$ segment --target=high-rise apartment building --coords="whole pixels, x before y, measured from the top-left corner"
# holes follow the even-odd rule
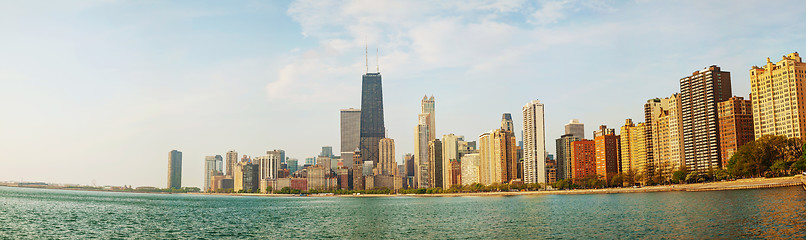
[[[596,172],[595,145],[594,141],[586,139],[580,139],[582,140],[574,141],[571,145],[572,161],[571,163],[573,171],[572,172],[572,178],[576,181],[595,176]]]
[[[379,73],[367,73],[362,76],[362,95],[361,106],[360,129],[359,147],[363,161],[369,161],[378,162],[378,157],[379,143],[380,139],[385,138],[384,116],[383,105],[383,100],[381,74]]]
[[[397,165],[395,159],[395,144],[393,139],[388,138],[384,138],[379,141],[379,160],[378,164],[375,169],[375,175],[379,175],[392,176],[396,175],[396,167]]]
[[[426,188],[430,187],[429,182],[429,165],[428,160],[429,156],[428,147],[429,140],[428,120],[428,114],[418,114],[419,119],[418,124],[415,128],[414,162],[415,168],[414,184],[416,188]]]
[[[691,76],[680,78],[680,90],[683,130],[683,140],[685,163],[689,171],[705,171],[721,167],[721,153],[719,149],[719,138],[717,104],[732,97],[730,72],[722,71],[720,67],[713,65],[701,70],[693,72]]]
[[[223,159],[221,155],[217,155],[213,156],[205,156],[205,162],[204,191],[211,191],[210,187],[213,176],[223,173]]]
[[[428,159],[429,181],[427,182],[432,183],[428,187],[444,187],[443,183],[443,171],[445,171],[445,167],[443,165],[442,146],[442,142],[438,139],[429,142],[428,149],[429,155]]]
[[[280,169],[280,158],[284,155],[284,151],[280,150],[267,151],[266,156],[260,156],[256,158],[258,166],[259,178],[260,181],[267,180],[273,180],[278,178],[278,172]]]
[[[493,130],[490,136],[492,149],[492,161],[491,163],[493,172],[492,175],[492,183],[509,183],[513,180],[517,179],[518,160],[517,155],[517,143],[516,138],[513,132],[503,130],[504,125],[501,129]]]
[[[741,97],[731,97],[731,98],[718,104],[719,127],[720,135],[720,147],[723,167],[727,166],[728,161],[738,149],[738,148],[747,143],[754,140],[754,134],[753,113],[751,104],[751,100],[745,100]]]
[[[669,131],[668,136],[669,140],[668,145],[669,152],[668,154],[669,158],[668,160],[669,166],[673,169],[682,169],[684,164],[684,153],[682,133],[682,112],[680,94],[676,93],[669,97],[668,124],[669,125],[668,129]],[[665,161],[662,158],[661,161]]]
[[[245,161],[237,163],[233,171],[233,191],[237,192],[242,191],[253,192],[257,192],[259,187],[259,176],[258,165]]]
[[[443,161],[442,166],[451,166],[451,161],[455,161],[460,159],[459,150],[459,142],[464,140],[464,136],[458,136],[451,133],[447,135],[443,135],[442,142],[442,152]],[[452,185],[451,183],[455,182],[451,171],[443,171],[443,186],[446,186],[446,188]]]
[[[791,138],[799,138],[806,141],[806,103],[804,93],[804,81],[806,77],[806,66],[797,52],[782,57],[781,61],[773,64],[768,57],[766,63],[763,67],[754,66],[750,69],[751,89],[750,99],[752,103],[753,113],[754,135],[756,139],[766,135],[781,135]]]
[[[494,165],[492,164],[494,160],[494,148],[492,144],[493,140],[491,139],[492,131],[481,134],[479,137],[479,162],[480,160],[479,169],[479,183],[486,185],[493,183],[493,178],[492,174]]]
[[[226,175],[229,176],[233,176],[233,172],[235,167],[235,163],[236,165],[238,161],[238,153],[234,151],[228,151],[226,154]]]
[[[620,143],[621,155],[621,171],[626,175],[635,179],[644,181],[648,179],[654,165],[650,161],[647,157],[646,144],[646,135],[648,126],[644,123],[633,124],[632,119],[627,119],[624,126],[621,127]]]
[[[565,124],[565,134],[570,134],[580,139],[584,139],[584,124],[582,123],[577,119],[572,119],[568,122],[570,123]]]
[[[325,169],[328,169],[326,172],[329,174],[329,169],[333,169],[332,159],[328,156],[317,156],[316,158],[317,166],[321,166]]]
[[[594,131],[594,140],[596,175],[603,177],[609,184],[612,178],[620,172],[619,165],[620,157],[619,150],[619,136],[615,134],[615,130],[608,128],[604,125],[600,125],[599,130]]]
[[[459,159],[455,160],[451,160],[450,163],[450,171],[451,175],[450,179],[451,179],[450,183],[444,187],[449,188],[453,186],[461,186],[462,183],[461,178],[461,163]]]
[[[348,108],[350,109],[340,109],[340,123],[341,143],[340,150],[342,159],[347,159],[344,161],[345,167],[351,168],[353,166],[352,161],[352,155],[359,146],[360,134],[360,127],[361,109]]]
[[[544,184],[548,182],[548,178],[546,174],[546,160],[544,105],[537,100],[533,100],[522,107],[523,121],[523,133],[522,131],[523,147],[522,151],[523,157],[523,179],[524,183],[542,183]]]
[[[556,164],[556,177],[558,180],[563,179],[571,179],[573,170],[571,162],[572,160],[571,148],[571,144],[575,141],[581,140],[580,138],[572,134],[563,134],[560,138],[555,140],[556,146],[556,157],[557,155]]]
[[[360,152],[361,151],[357,150],[352,154],[353,158],[353,189],[356,190],[364,190],[365,188],[365,184],[363,174],[363,164],[361,161],[362,157],[360,156]]]
[[[168,175],[167,187],[177,189],[181,188],[182,168],[182,152],[177,150],[173,150],[169,152],[169,156]]]
[[[463,155],[460,161],[461,166],[462,170],[461,175],[462,175],[461,180],[463,185],[473,184],[480,183],[479,177],[480,169],[480,157],[478,153],[474,153],[468,154]]]

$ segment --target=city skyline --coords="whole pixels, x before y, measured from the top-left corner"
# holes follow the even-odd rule
[[[424,2],[347,2],[340,6],[322,6],[302,1],[254,6],[203,4],[192,6],[165,3],[137,8],[131,2],[71,4],[44,9],[25,3],[3,3],[15,13],[1,14],[0,27],[14,37],[0,40],[0,49],[13,57],[0,60],[0,78],[11,86],[0,90],[3,110],[13,116],[0,120],[2,180],[21,180],[104,185],[165,186],[166,152],[175,149],[182,152],[182,186],[202,186],[204,156],[224,155],[231,150],[254,157],[273,149],[284,149],[289,157],[299,159],[316,156],[322,146],[339,147],[339,109],[360,108],[361,85],[357,76],[365,72],[365,44],[379,49],[378,64],[383,75],[386,137],[395,139],[398,165],[405,153],[415,153],[412,129],[417,125],[418,101],[423,94],[439,99],[435,136],[453,134],[473,137],[499,126],[501,113],[514,113],[515,136],[521,141],[519,107],[535,98],[545,104],[546,152],[555,153],[554,143],[570,118],[588,125],[585,135],[592,136],[593,125],[622,126],[627,117],[642,123],[645,100],[679,93],[679,79],[713,64],[731,73],[733,95],[748,99],[751,67],[799,50],[805,37],[797,26],[777,29],[776,23],[803,19],[803,2],[791,2],[786,10],[759,9],[753,4],[726,1],[699,3],[700,9],[665,2],[593,3],[569,1],[442,4],[431,6]],[[713,33],[714,38],[691,38],[696,33]],[[604,101],[590,95],[612,92]],[[506,93],[496,98],[480,98],[493,92]],[[47,40],[50,35],[60,36],[60,42]],[[288,26],[272,29],[277,22]],[[118,166],[128,171],[110,171]],[[720,14],[707,10],[721,8]],[[198,41],[183,47],[191,39]],[[460,41],[472,37],[477,41]]]

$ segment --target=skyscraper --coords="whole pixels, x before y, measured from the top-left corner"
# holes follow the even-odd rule
[[[414,135],[415,133],[414,158],[415,172],[414,181],[415,188],[426,188],[430,186],[428,180],[429,180],[428,147],[428,114],[419,114],[418,124],[415,128]]]
[[[479,177],[480,167],[480,159],[478,153],[469,154],[463,155],[460,161],[461,166],[462,170],[461,174],[462,176],[461,178],[462,184],[466,185],[471,184],[480,183]]]
[[[464,136],[458,136],[451,133],[447,135],[443,135],[442,144],[442,158],[443,156],[442,166],[451,166],[451,161],[459,160],[459,142],[464,140]],[[453,180],[453,176],[451,171],[443,171],[443,186],[450,187],[454,181]]]
[[[428,114],[426,122],[428,126],[428,142],[432,141],[436,138],[435,119],[435,101],[433,95],[429,99],[426,95],[421,101],[421,113]]]
[[[289,174],[293,174],[295,172],[299,170],[298,159],[295,158],[291,158],[286,161],[287,165],[288,170],[289,168]]]
[[[558,180],[563,179],[572,179],[572,159],[571,144],[575,141],[581,140],[580,138],[572,134],[564,134],[558,139],[556,139],[556,177]]]
[[[713,65],[701,70],[693,72],[691,76],[683,77],[680,81],[684,151],[686,167],[690,171],[705,171],[721,167],[721,153],[719,149],[719,138],[717,104],[732,97],[730,72],[722,71],[720,67]]]
[[[167,188],[173,188],[177,189],[181,188],[182,164],[182,152],[177,150],[173,150],[169,152],[168,180]]]
[[[442,142],[438,139],[429,142],[428,149],[429,155],[428,160],[429,180],[428,182],[432,184],[428,187],[444,187],[443,182],[443,171],[445,171],[442,160],[443,160],[442,151]]]
[[[363,75],[362,82],[362,96],[361,107],[359,150],[364,161],[373,161],[376,165],[378,161],[379,142],[385,135],[382,86],[381,75],[378,71],[378,73],[367,73]]]
[[[259,174],[259,181],[278,179],[278,172],[280,168],[280,158],[284,155],[284,151],[280,150],[274,150],[270,151],[267,151],[266,155],[257,157]]]
[[[341,143],[340,150],[341,148],[341,157],[345,160],[344,163],[345,167],[351,168],[353,166],[352,155],[357,148],[358,150],[360,137],[361,110],[352,108],[347,109],[343,109],[340,111]]]
[[[806,81],[806,66],[797,52],[782,56],[782,60],[773,64],[768,57],[764,67],[753,66],[750,70],[751,88],[750,100],[752,100],[754,133],[756,139],[766,135],[782,135],[791,138],[795,137],[806,141],[806,105],[804,93],[804,81]]]
[[[320,156],[326,156],[332,158],[336,157],[335,156],[334,153],[333,155],[332,146],[323,146],[319,155]]]
[[[204,191],[211,191],[210,187],[211,181],[213,176],[218,175],[223,173],[223,159],[221,155],[217,155],[213,156],[205,156],[205,164]]]
[[[238,160],[238,153],[234,151],[228,151],[226,154],[226,175],[229,176],[233,176],[233,172],[236,164],[237,164]]]
[[[396,175],[395,169],[397,165],[395,159],[395,144],[393,139],[389,138],[384,138],[379,141],[379,161],[375,171],[375,175],[387,175],[391,176]]]
[[[565,134],[570,134],[580,139],[584,139],[584,124],[582,123],[577,119],[572,119],[568,122],[570,123],[565,124]]]
[[[505,131],[515,132],[514,131],[514,125],[512,120],[511,113],[503,113],[502,118],[501,129]]]
[[[523,178],[524,183],[547,183],[545,160],[546,158],[544,109],[544,105],[537,100],[533,100],[522,107],[523,119],[523,131],[522,135],[523,143]]]
[[[741,97],[731,97],[730,99],[719,103],[718,111],[719,119],[720,145],[723,167],[727,166],[728,161],[733,154],[743,145],[754,140],[753,113],[751,105],[751,100],[745,100]]]

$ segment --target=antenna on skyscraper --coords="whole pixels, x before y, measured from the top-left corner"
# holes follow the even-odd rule
[[[379,74],[380,73],[379,68],[379,61],[378,52],[378,48],[376,48],[376,70]]]
[[[365,35],[365,52],[366,68],[366,73],[369,73],[368,68],[368,49],[366,37]]]

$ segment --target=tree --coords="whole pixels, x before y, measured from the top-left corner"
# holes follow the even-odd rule
[[[683,183],[686,181],[687,173],[685,169],[686,168],[682,168],[677,170],[672,173],[672,182],[677,183]]]

